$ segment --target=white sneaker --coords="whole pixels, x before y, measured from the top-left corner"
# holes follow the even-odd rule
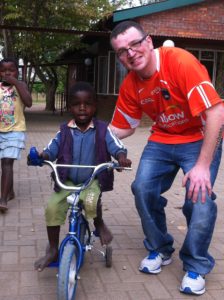
[[[155,251],[151,251],[147,257],[142,260],[139,269],[140,271],[145,273],[156,274],[160,272],[161,272],[161,266],[170,264],[172,261],[171,257],[166,257],[161,253],[159,253]]]
[[[190,294],[201,295],[204,293],[205,293],[205,280],[200,274],[193,272],[186,272],[185,276],[184,276],[181,284],[180,291],[186,294]]]

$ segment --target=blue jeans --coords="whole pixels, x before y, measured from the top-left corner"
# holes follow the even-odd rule
[[[174,252],[173,244],[174,240],[172,236],[167,230],[165,208],[167,201],[161,194],[167,191],[171,186],[179,169],[183,170],[184,174],[190,170],[195,164],[200,152],[202,141],[200,141],[184,144],[163,144],[150,141],[145,147],[140,160],[135,180],[132,184],[132,191],[135,196],[135,204],[142,222],[143,231],[145,235],[144,245],[148,251],[154,250],[169,256]],[[186,271],[193,271],[203,275],[209,273],[214,265],[214,259],[209,255],[208,250],[211,240],[215,224],[217,213],[217,208],[214,193],[211,198],[206,194],[206,202],[202,204],[200,200],[200,193],[198,201],[194,205],[185,195],[185,202],[183,206],[183,213],[186,219],[188,230],[182,247],[180,251],[180,257],[183,262],[183,269]],[[213,187],[216,177],[221,159],[222,149],[221,143],[216,152],[210,168],[211,182]],[[189,182],[186,187],[186,195],[189,187]]]

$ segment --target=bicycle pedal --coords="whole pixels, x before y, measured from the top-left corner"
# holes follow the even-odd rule
[[[56,262],[51,262],[50,265],[49,263],[47,267],[54,268],[58,268],[59,266],[59,262],[58,261]]]

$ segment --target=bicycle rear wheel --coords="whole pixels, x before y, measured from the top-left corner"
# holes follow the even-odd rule
[[[70,243],[67,243],[63,251],[62,257],[60,262],[58,280],[58,300],[74,300],[77,284],[78,276],[77,263],[77,259],[78,251],[75,245]]]

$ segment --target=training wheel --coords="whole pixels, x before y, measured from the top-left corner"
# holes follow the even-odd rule
[[[112,265],[112,246],[107,245],[105,251],[105,259],[106,267],[110,268]]]

